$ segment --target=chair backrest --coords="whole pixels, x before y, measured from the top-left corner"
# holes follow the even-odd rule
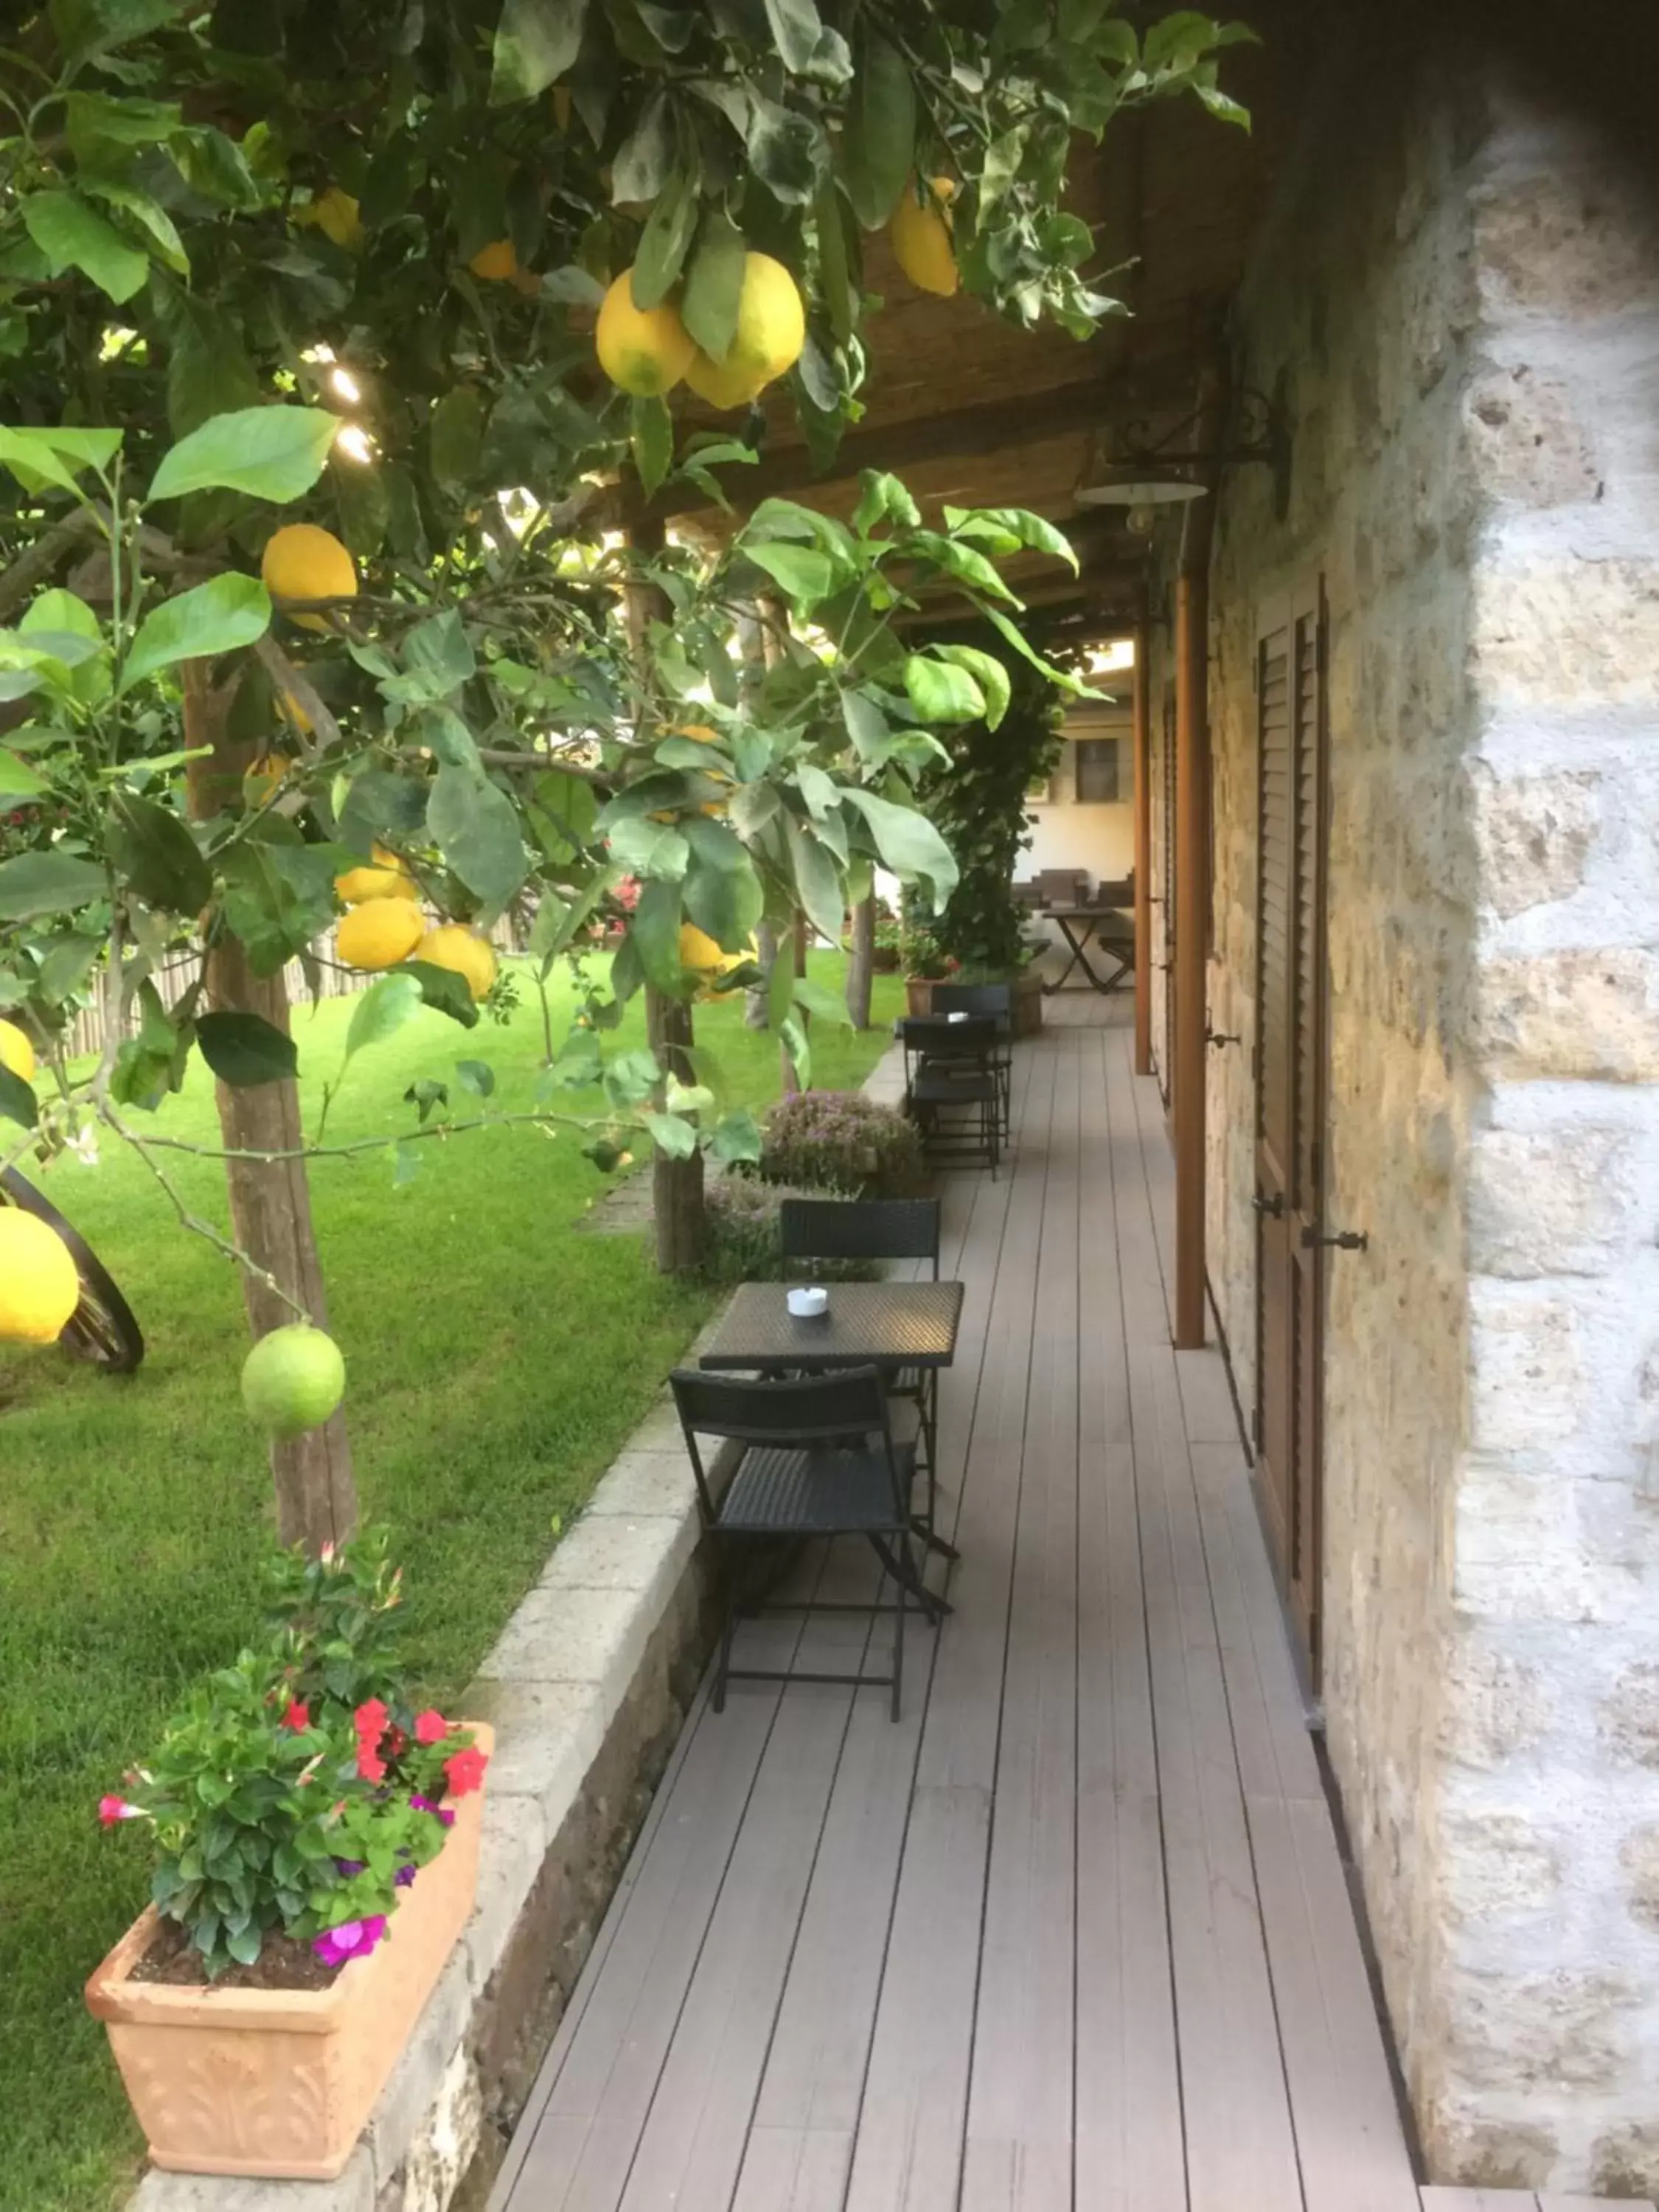
[[[994,1018],[1000,1036],[1007,1038],[1012,1032],[1012,987],[1006,981],[978,984],[935,984],[932,994],[932,1007],[938,1012],[960,1012]]]
[[[1042,897],[1041,885],[1035,878],[1016,879],[1010,887],[1015,904],[1028,908],[1034,907],[1040,903]]]
[[[850,1438],[885,1453],[896,1498],[901,1491],[893,1455],[887,1395],[878,1370],[872,1366],[801,1377],[760,1380],[678,1369],[670,1376],[705,1520],[713,1522],[719,1514],[698,1441],[709,1436],[750,1445],[798,1449],[848,1449]]]
[[[989,1014],[969,1013],[965,1018],[951,1018],[943,1011],[926,1016],[904,1018],[901,1035],[907,1058],[914,1054],[933,1060],[993,1060],[999,1040],[999,1021]]]
[[[1051,904],[1063,905],[1081,904],[1086,896],[1088,878],[1086,872],[1073,870],[1041,870],[1036,878],[1043,902]]]
[[[781,1252],[784,1260],[914,1259],[931,1261],[933,1279],[938,1280],[940,1233],[938,1200],[827,1200],[786,1199],[780,1206]]]

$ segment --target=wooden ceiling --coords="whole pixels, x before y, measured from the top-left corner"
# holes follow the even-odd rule
[[[1078,507],[1073,496],[1094,429],[1142,418],[1167,428],[1192,411],[1200,371],[1245,264],[1298,92],[1300,40],[1287,23],[1260,49],[1237,48],[1226,57],[1226,83],[1252,110],[1251,132],[1217,122],[1191,100],[1126,117],[1075,166],[1070,203],[1097,228],[1097,280],[1132,310],[1082,343],[1050,325],[1026,331],[964,295],[945,300],[915,290],[896,264],[884,234],[866,241],[866,284],[884,304],[867,322],[870,359],[864,420],[846,435],[830,477],[816,477],[784,396],[771,408],[759,467],[736,473],[731,489],[747,504],[780,493],[844,516],[856,498],[856,471],[871,466],[900,472],[927,513],[945,504],[1019,505],[1040,513],[1075,536],[1085,573],[1074,585],[1059,563],[1024,562],[1017,586],[1024,597],[1079,599],[1098,605],[1103,623],[1132,607],[1146,544],[1127,532],[1121,511]],[[1248,14],[1296,14],[1294,0],[1272,0]],[[720,529],[717,513],[703,510],[696,526]]]

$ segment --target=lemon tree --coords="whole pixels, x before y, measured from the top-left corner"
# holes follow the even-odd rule
[[[1000,714],[1006,673],[989,653],[908,651],[891,624],[929,580],[949,576],[1026,653],[998,561],[1054,534],[1018,512],[951,514],[930,530],[893,478],[871,477],[850,524],[764,501],[717,554],[622,540],[614,484],[685,475],[710,499],[738,499],[751,447],[677,416],[683,387],[734,410],[781,381],[821,452],[861,404],[864,237],[922,222],[928,271],[1024,321],[1051,314],[1083,335],[1113,303],[1087,276],[1094,240],[1060,205],[1071,139],[1141,100],[1189,91],[1227,117],[1218,57],[1242,32],[1189,10],[1139,27],[1098,0],[968,7],[745,0],[684,9],[553,0],[375,0],[334,11],[234,0],[49,0],[9,33],[0,119],[0,1158],[52,1152],[98,1122],[135,1146],[168,1188],[165,1103],[198,1053],[218,1077],[233,1232],[255,1336],[327,1320],[302,1171],[329,1132],[297,1129],[283,969],[327,957],[372,977],[350,1026],[353,1054],[428,1003],[469,1030],[611,921],[624,933],[532,1096],[507,1099],[471,1041],[453,1079],[385,1103],[387,1172],[406,1181],[435,1136],[505,1116],[562,1123],[566,1093],[602,1084],[607,1113],[578,1138],[604,1165],[646,1134],[665,1176],[754,1148],[753,1126],[726,1111],[682,1012],[703,992],[754,986],[756,934],[801,910],[830,934],[882,864],[938,905],[956,864],[914,795],[943,727]],[[338,1414],[271,1447],[283,1532],[315,1544],[347,1533],[354,1507]],[[810,998],[776,963],[769,1016],[805,1072]],[[608,1054],[607,1035],[637,993],[655,1009],[656,1054]],[[73,1015],[99,1001],[110,1044],[91,1072],[65,1059]],[[488,935],[510,913],[531,931],[528,969],[503,977]],[[157,976],[182,960],[188,982],[164,1002]]]

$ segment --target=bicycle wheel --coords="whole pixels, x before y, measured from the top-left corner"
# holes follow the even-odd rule
[[[104,1367],[112,1373],[131,1373],[141,1364],[145,1341],[137,1319],[116,1284],[82,1237],[43,1194],[15,1169],[0,1170],[0,1202],[15,1204],[47,1224],[61,1237],[75,1261],[81,1286],[81,1301],[58,1340],[61,1346],[75,1357]]]

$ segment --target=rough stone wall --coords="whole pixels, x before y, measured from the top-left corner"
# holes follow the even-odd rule
[[[1558,92],[1522,94],[1508,57],[1449,46],[1404,58],[1358,47],[1336,60],[1234,315],[1240,371],[1258,389],[1284,375],[1295,447],[1288,511],[1259,469],[1231,474],[1217,515],[1211,650],[1216,916],[1209,1018],[1245,1042],[1210,1055],[1208,1266],[1243,1402],[1255,1397],[1255,631],[1280,595],[1322,572],[1329,609],[1330,1226],[1367,1229],[1370,1251],[1332,1259],[1327,1325],[1322,1701],[1393,2021],[1433,2178],[1509,2186],[1659,2191],[1659,191],[1624,168],[1614,134]]]

